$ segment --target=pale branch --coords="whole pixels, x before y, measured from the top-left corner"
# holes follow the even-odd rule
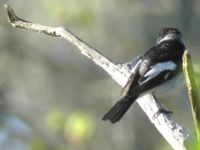
[[[13,27],[30,30],[56,37],[61,37],[65,39],[72,44],[76,46],[80,50],[82,54],[86,56],[106,71],[117,83],[123,87],[128,80],[130,75],[133,70],[136,61],[139,57],[128,63],[124,64],[116,64],[101,54],[97,50],[93,48],[70,31],[62,27],[53,27],[45,26],[27,21],[20,18],[16,16],[11,8],[7,5],[4,6],[7,12],[9,21]],[[153,95],[148,94],[138,98],[137,102],[144,111],[150,120],[155,126],[157,129],[163,136],[166,140],[174,149],[179,150],[186,150],[185,140],[189,138],[189,134],[184,128],[177,124],[172,114],[161,114],[155,118],[154,115],[159,109],[163,107],[162,104],[157,101]]]
[[[27,21],[16,16],[11,8],[7,5],[5,5],[6,11],[7,9],[8,19],[9,21],[13,27],[15,27],[23,29],[31,30],[39,33],[43,33],[52,36],[61,37],[65,39],[74,45],[78,47],[82,54],[94,61],[95,63],[101,67],[116,81],[121,85],[125,85],[125,84],[127,81],[128,75],[130,74],[127,69],[123,69],[125,68],[120,65],[117,65],[112,62],[107,58],[102,56],[98,51],[90,46],[90,45],[83,41],[78,37],[70,31],[62,27],[53,27],[45,26]],[[115,72],[120,72],[121,70],[121,74]]]

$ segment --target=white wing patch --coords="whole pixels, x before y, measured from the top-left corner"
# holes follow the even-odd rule
[[[166,61],[166,62],[159,63],[153,66],[152,67],[144,76],[144,77],[148,78],[141,83],[142,84],[152,79],[157,76],[162,72],[164,71],[171,70],[171,71],[175,70],[176,66],[177,66],[174,62],[170,61]]]

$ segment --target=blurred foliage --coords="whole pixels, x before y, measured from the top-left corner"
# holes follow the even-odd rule
[[[51,0],[47,5],[46,2],[43,2],[45,7],[48,14],[52,14],[52,17],[58,19],[55,21],[64,22],[62,23],[67,22],[77,25],[75,24],[79,24],[83,27],[87,27],[88,28],[92,27],[92,23],[96,22],[95,21],[95,17],[94,15],[96,10],[95,9],[94,4],[98,2],[87,0],[83,1],[77,0],[67,0],[67,2],[63,0],[62,1],[58,3],[58,1],[56,0]],[[54,12],[53,14],[51,13]]]
[[[33,139],[29,144],[29,150],[47,150],[47,149],[43,140],[41,139]]]
[[[94,123],[89,115],[88,115],[84,112],[74,112],[69,115],[69,117],[65,117],[63,113],[62,112],[58,110],[55,110],[50,112],[47,117],[47,125],[50,129],[59,133],[60,133],[60,135],[65,137],[67,141],[73,144],[83,143],[86,140],[90,140],[91,137],[94,131]]]
[[[53,110],[48,114],[47,118],[46,123],[47,121],[47,126],[52,130],[53,130],[57,132],[63,132],[64,127],[65,123],[65,117],[63,113],[58,110]]]
[[[196,148],[194,149],[200,149],[200,114],[199,116],[200,108],[200,99],[199,95],[198,88],[196,81],[194,69],[192,62],[191,57],[188,51],[189,50],[186,50],[183,56],[183,72],[185,77],[188,94],[189,99],[191,107],[193,119],[194,124],[195,128],[195,141],[192,143],[196,142],[197,143],[193,145],[193,150],[195,146]]]
[[[83,112],[76,112],[72,114],[71,114],[67,120],[64,129],[66,139],[70,141],[72,143],[76,144],[84,142],[86,140],[90,140],[92,135],[94,131],[94,124],[90,117]]]
[[[197,63],[193,64],[194,65],[194,71],[195,71],[195,79],[196,79],[197,85],[198,86],[198,90],[200,88],[200,64]],[[199,91],[200,92],[200,91]],[[200,93],[199,94],[200,94]]]
[[[71,30],[85,41],[96,48],[117,63],[126,62],[141,53],[145,51],[154,44],[156,35],[160,28],[167,26],[172,26],[180,29],[183,33],[186,44],[192,56],[198,85],[200,87],[199,39],[200,35],[200,1],[198,0],[128,0],[50,0],[46,1],[32,0],[5,0],[0,2],[0,99],[0,110],[1,114],[0,121],[0,149],[7,150],[47,149],[50,150],[103,150],[109,150],[113,149],[118,150],[124,149],[128,150],[137,149],[141,150],[152,149],[172,149],[151,124],[137,104],[133,105],[124,118],[118,123],[114,125],[100,120],[103,115],[119,97],[121,88],[103,71],[92,62],[78,53],[77,49],[59,38],[53,38],[35,33],[12,28],[8,22],[3,7],[3,3],[7,3],[11,5],[17,14],[24,19],[52,26],[63,26]],[[188,100],[185,86],[176,89],[175,93],[161,99],[164,104],[173,111],[178,121],[181,124],[193,133],[194,130],[189,101]]]

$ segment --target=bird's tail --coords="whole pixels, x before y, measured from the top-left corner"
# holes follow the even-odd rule
[[[131,105],[136,99],[138,97],[125,98],[125,97],[121,99],[110,109],[110,111],[105,114],[102,119],[103,120],[109,120],[113,123],[114,123],[120,120],[124,115],[127,111]]]

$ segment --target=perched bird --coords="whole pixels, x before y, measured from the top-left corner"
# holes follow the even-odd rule
[[[109,120],[114,123],[120,120],[127,111],[132,104],[141,95],[148,92],[153,92],[161,85],[166,84],[177,76],[182,70],[182,58],[185,48],[181,33],[178,29],[169,27],[168,28],[164,28],[160,31],[156,40],[156,44],[141,56],[135,65],[134,70],[125,86],[122,91],[120,100],[104,115],[103,120]]]

